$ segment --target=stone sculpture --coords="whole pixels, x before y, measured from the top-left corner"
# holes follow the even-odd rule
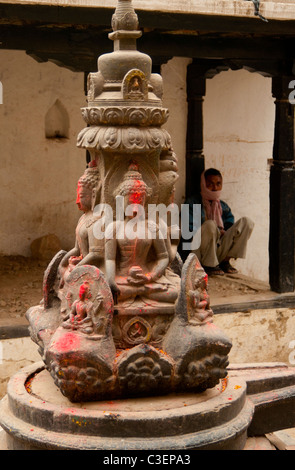
[[[44,275],[43,287],[44,297],[39,305],[29,309],[27,313],[32,339],[36,342],[45,365],[63,394],[74,402],[185,391],[199,392],[214,386],[227,375],[228,355],[232,342],[214,324],[208,293],[207,277],[195,255],[191,253],[183,267],[177,253],[177,244],[180,237],[174,223],[161,217],[152,221],[147,217],[150,204],[173,204],[174,185],[177,180],[177,159],[173,149],[169,133],[162,127],[168,119],[168,110],[162,107],[162,77],[152,73],[150,57],[137,51],[136,40],[142,34],[138,29],[138,20],[130,0],[119,0],[112,21],[113,32],[109,36],[114,42],[114,51],[98,58],[98,71],[88,75],[88,105],[81,111],[87,126],[79,133],[77,146],[89,150],[91,161],[78,183],[77,204],[83,214],[77,225],[75,247],[68,252],[61,251],[53,258]],[[118,217],[118,196],[123,202],[123,217]],[[111,219],[106,208],[111,210]]]

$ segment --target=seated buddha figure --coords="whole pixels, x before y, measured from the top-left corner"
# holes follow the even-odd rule
[[[100,267],[103,263],[103,248],[102,243],[93,236],[92,229],[93,225],[96,220],[93,214],[93,208],[94,204],[97,199],[97,193],[99,192],[100,182],[98,167],[94,166],[86,169],[83,175],[79,179],[77,187],[77,196],[76,203],[78,207],[83,213],[78,222],[76,229],[76,233],[75,246],[65,255],[60,264],[59,271],[61,282],[59,287],[62,287],[67,277],[73,269],[77,266],[88,264]]]
[[[99,293],[93,298],[89,283],[88,281],[84,281],[79,288],[78,298],[71,305],[67,315],[62,325],[66,329],[79,330],[83,333],[90,334],[104,334],[107,321],[99,311],[103,301],[103,296]]]
[[[179,278],[167,268],[170,261],[166,242],[157,224],[147,219],[146,215],[147,199],[151,192],[149,188],[143,180],[136,164],[131,164],[123,180],[114,193],[114,197],[120,196],[124,198],[124,220],[117,220],[110,223],[106,229],[105,244],[105,275],[113,293],[115,303],[125,301],[124,305],[128,305],[127,299],[131,300],[140,297],[147,305],[152,305],[156,302],[174,303],[178,295],[178,288]]]

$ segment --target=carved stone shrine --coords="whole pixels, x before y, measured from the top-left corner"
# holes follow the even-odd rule
[[[150,57],[136,50],[136,40],[142,35],[130,0],[119,0],[112,21],[113,32],[108,35],[114,43],[114,51],[98,58],[98,71],[88,75],[87,106],[81,110],[86,125],[78,136],[78,146],[89,151],[90,161],[77,184],[77,204],[82,214],[77,224],[75,245],[69,252],[61,251],[56,254],[45,271],[43,283],[43,300],[27,311],[31,337],[38,346],[42,362],[26,369],[11,379],[2,407],[1,425],[7,431],[10,448],[55,449],[242,449],[245,442],[247,429],[253,417],[254,405],[246,397],[247,385],[241,376],[227,377],[231,340],[214,324],[208,291],[208,278],[195,254],[190,254],[183,266],[177,251],[180,236],[179,223],[167,215],[174,206],[173,197],[177,175],[177,161],[169,133],[163,127],[168,118],[168,110],[162,106],[162,77],[151,72],[152,66]],[[150,209],[160,206],[168,209],[155,215]]]
[[[26,315],[30,324],[31,337],[38,345],[44,364],[64,396],[75,402],[186,391],[199,392],[215,386],[227,375],[228,356],[231,346],[230,340],[213,324],[207,289],[207,276],[195,255],[191,254],[183,267],[177,253],[179,227],[161,214],[153,219],[147,208],[161,205],[173,207],[174,186],[177,179],[177,161],[169,133],[162,127],[168,119],[168,110],[162,106],[162,77],[151,72],[152,64],[149,56],[136,50],[136,40],[142,35],[138,28],[138,19],[129,0],[120,0],[112,19],[113,32],[108,36],[114,43],[114,51],[98,57],[98,72],[88,74],[87,106],[81,110],[86,126],[78,136],[78,146],[89,151],[91,160],[78,182],[76,203],[83,214],[77,224],[75,247],[68,252],[60,251],[50,263],[44,277],[44,298],[40,305],[30,308]]]

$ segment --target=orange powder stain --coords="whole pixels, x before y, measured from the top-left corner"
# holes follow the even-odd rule
[[[80,344],[80,341],[77,335],[73,332],[68,332],[63,336],[55,341],[55,346],[58,351],[62,352],[67,351],[78,348]]]

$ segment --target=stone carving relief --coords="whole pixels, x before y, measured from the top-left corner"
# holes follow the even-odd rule
[[[125,76],[122,83],[122,87],[123,99],[126,100],[136,101],[139,100],[143,101],[148,99],[148,83],[146,78],[144,74],[141,70],[135,69],[131,69]]]
[[[82,116],[86,123],[90,125],[109,125],[113,126],[120,125],[127,125],[151,126],[161,126],[167,122],[169,115],[169,110],[156,107],[147,108],[141,107],[128,106],[119,108],[112,107],[100,108],[94,107],[86,108],[82,108]]]

